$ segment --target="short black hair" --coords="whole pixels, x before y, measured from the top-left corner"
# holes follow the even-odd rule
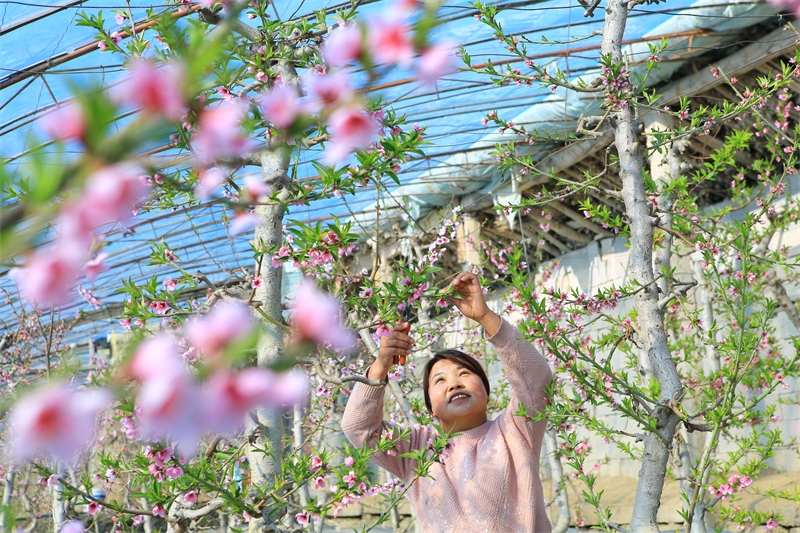
[[[480,377],[486,390],[488,396],[490,393],[490,387],[489,380],[485,371],[476,359],[458,350],[444,350],[436,353],[425,365],[423,372],[423,388],[425,404],[429,412],[432,413],[431,401],[428,391],[429,385],[430,373],[434,365],[439,361],[446,360],[463,367],[469,370]]]

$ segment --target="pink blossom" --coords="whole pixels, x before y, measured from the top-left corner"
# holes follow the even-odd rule
[[[329,107],[338,105],[344,103],[349,100],[352,96],[350,77],[347,73],[341,71],[326,75],[321,75],[311,74],[304,77],[309,95],[320,103],[321,107]]]
[[[297,118],[306,112],[304,105],[298,102],[300,94],[295,86],[283,85],[275,88],[261,98],[260,103],[265,115],[266,119],[276,126],[285,129],[293,125]]]
[[[71,520],[64,523],[59,532],[60,533],[84,533],[85,531],[83,522],[76,520]]]
[[[104,262],[108,255],[107,253],[100,253],[94,258],[88,261],[84,266],[87,278],[90,282],[94,282],[98,275],[109,270],[109,266]]]
[[[448,307],[448,301],[443,298],[441,298],[437,300],[436,305],[437,307],[444,308]]]
[[[353,106],[340,108],[333,113],[329,120],[329,130],[332,141],[325,151],[324,159],[329,163],[333,164],[350,154],[355,148],[366,148],[378,132],[379,128],[377,122],[360,108]]]
[[[171,292],[175,290],[177,285],[176,281],[171,278],[172,277],[167,277],[163,282],[166,289]]]
[[[340,350],[352,348],[355,344],[355,337],[352,332],[342,328],[340,324],[342,309],[340,303],[334,298],[318,290],[312,281],[303,281],[297,290],[294,303],[290,306],[292,310],[291,323],[296,332],[296,338],[299,342],[308,341],[324,344],[329,344],[333,347]]]
[[[262,179],[256,176],[247,176],[244,181],[241,198],[248,203],[257,203],[261,197],[271,195],[272,190]]]
[[[391,330],[387,325],[383,324],[379,324],[376,328],[375,336],[380,337],[388,336],[391,334]]]
[[[185,503],[191,504],[195,504],[197,501],[197,494],[194,490],[190,491],[185,494],[183,499]]]
[[[237,373],[229,372],[217,372],[209,380],[207,388],[208,422],[215,431],[226,433],[234,430],[241,426],[247,413],[257,406],[274,407],[287,403],[295,403],[304,396],[306,387],[301,383],[296,382],[292,373],[277,374],[267,369],[251,367]]]
[[[153,61],[141,60],[134,63],[131,68],[131,76],[126,82],[120,85],[117,91],[112,92],[113,99],[119,103],[136,105],[146,113],[155,116],[162,116],[171,121],[178,121],[184,113],[187,105],[182,93],[184,74],[184,68],[177,64],[169,64],[159,69]]]
[[[325,44],[323,50],[323,56],[326,62],[333,65],[344,65],[352,62],[360,58],[363,52],[362,37],[362,31],[360,27],[353,24],[336,30],[330,35]]]
[[[168,301],[154,301],[149,304],[149,309],[156,314],[160,315],[166,313],[170,308]]]
[[[81,107],[78,104],[59,107],[56,111],[42,118],[42,129],[52,138],[57,140],[76,139],[81,139],[85,136],[87,124],[85,115]]]
[[[422,5],[422,2],[419,0],[397,0],[394,4],[401,12],[405,13],[413,11]]]
[[[255,289],[262,287],[264,282],[263,277],[259,276],[253,279],[251,283],[251,287]]]
[[[132,208],[147,196],[149,189],[139,178],[139,173],[133,168],[120,165],[101,168],[88,178],[82,196],[77,202],[66,207],[61,214],[62,236],[81,238],[91,240],[91,231],[96,227],[112,221],[127,222],[132,216]]]
[[[41,453],[50,454],[68,463],[84,445],[93,438],[96,414],[110,402],[110,396],[106,390],[76,390],[66,385],[53,385],[21,398],[11,412],[9,424],[12,432],[11,442],[12,454],[16,459],[23,460]]]
[[[346,466],[351,467],[354,465],[354,458],[351,456],[349,456],[345,458],[344,462]]]
[[[166,435],[177,442],[185,453],[193,453],[198,440],[203,433],[206,423],[202,407],[204,403],[200,388],[186,371],[178,373],[160,373],[143,380],[137,395],[136,404],[140,411],[139,418],[142,437],[147,440],[157,440]],[[175,362],[168,362],[167,366],[173,366]]]
[[[791,11],[797,16],[800,17],[800,0],[768,0],[768,3],[775,7],[779,9],[786,7]]]
[[[417,74],[418,79],[428,84],[431,84],[441,77],[456,72],[456,65],[453,53],[453,46],[449,43],[438,43],[428,48],[421,53],[420,57],[415,69]]]
[[[255,144],[247,135],[240,125],[246,113],[246,109],[240,105],[232,104],[223,104],[214,109],[202,111],[199,120],[199,132],[193,136],[192,141],[196,148],[200,161],[208,165],[219,158],[239,156],[255,149]]]
[[[342,481],[348,484],[348,488],[353,488],[351,487],[355,484],[356,478],[355,472],[351,470],[347,475],[343,476]]]
[[[201,172],[198,177],[197,184],[195,187],[195,194],[197,198],[203,200],[209,198],[214,190],[225,182],[228,178],[226,173],[217,168],[211,168]]]
[[[125,367],[122,371],[122,377],[140,380],[145,380],[162,376],[180,374],[185,372],[185,366],[179,354],[175,339],[168,335],[162,334],[142,341]]]
[[[304,512],[300,512],[295,515],[295,518],[298,523],[304,527],[305,527],[309,525],[309,520],[307,514]]]
[[[317,476],[315,479],[315,489],[318,490],[325,488],[326,484],[324,478],[321,476]]]
[[[46,305],[60,305],[70,301],[71,291],[81,273],[81,261],[77,250],[67,248],[62,243],[45,249],[37,250],[23,266],[14,268],[9,271],[9,277],[17,282],[23,297],[33,304]]]
[[[260,220],[257,214],[253,212],[240,212],[235,215],[229,229],[229,234],[232,236],[238,235],[251,230],[257,226]]]
[[[184,473],[181,467],[177,466],[171,466],[166,469],[166,476],[171,479],[177,479],[183,475]]]
[[[100,510],[100,506],[96,501],[92,501],[88,504],[87,508],[87,512],[89,515],[93,515],[97,514]]]
[[[231,343],[240,339],[252,332],[255,324],[252,313],[246,305],[224,302],[216,305],[208,315],[191,323],[185,328],[191,343],[204,354],[209,357],[220,357]]]
[[[154,516],[163,517],[161,518],[165,517],[165,508],[160,505],[156,505],[152,507],[152,512]]]
[[[318,471],[323,466],[323,462],[321,458],[315,455],[312,458],[311,467],[311,471],[312,473]]]
[[[414,56],[414,48],[410,30],[401,17],[392,20],[376,19],[371,20],[369,35],[370,49],[373,59],[379,63],[409,65]]]

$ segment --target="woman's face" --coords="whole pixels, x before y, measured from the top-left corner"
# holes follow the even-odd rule
[[[480,377],[468,369],[448,360],[439,360],[433,366],[430,373],[428,392],[433,413],[439,419],[442,429],[447,432],[460,432],[475,428],[486,422],[486,410],[488,402],[488,395]]]

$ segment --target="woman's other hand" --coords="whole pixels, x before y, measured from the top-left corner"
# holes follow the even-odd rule
[[[410,331],[410,322],[405,322],[392,326],[390,335],[381,337],[379,354],[369,371],[369,378],[381,380],[385,379],[392,366],[396,364],[404,365],[414,345],[414,341],[408,334]]]
[[[461,298],[449,297],[446,299],[457,307],[463,315],[478,322],[486,331],[489,336],[493,336],[498,330],[501,323],[501,319],[497,314],[490,310],[487,304],[481,287],[479,278],[474,274],[466,272],[462,272],[457,275],[451,284],[455,291],[461,295]]]

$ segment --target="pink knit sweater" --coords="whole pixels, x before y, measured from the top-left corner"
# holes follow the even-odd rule
[[[511,399],[507,409],[494,420],[462,433],[450,441],[455,445],[449,456],[441,463],[434,464],[429,473],[433,478],[421,478],[415,481],[407,493],[415,512],[420,531],[426,533],[548,533],[552,528],[545,511],[543,494],[539,476],[539,460],[546,421],[528,422],[523,418],[514,416],[522,402],[530,416],[544,409],[547,398],[544,389],[552,380],[552,373],[546,361],[531,344],[519,338],[517,329],[503,319],[500,329],[489,341],[494,345],[502,361],[512,389]],[[385,387],[373,387],[358,383],[355,387],[346,407],[342,421],[342,430],[354,446],[371,445],[392,423],[382,420]],[[371,457],[373,461],[408,484],[414,477],[415,460],[399,456],[411,449],[425,449],[431,430],[415,424],[408,441],[397,442],[398,455],[375,452]]]

